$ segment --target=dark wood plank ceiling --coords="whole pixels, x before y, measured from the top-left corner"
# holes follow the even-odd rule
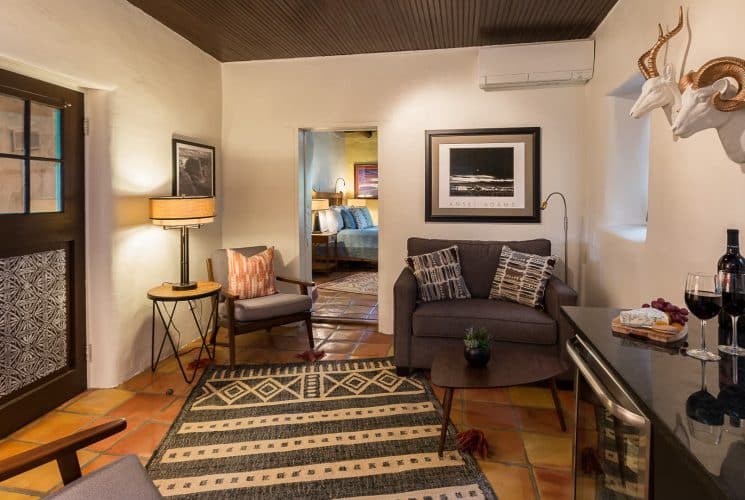
[[[588,38],[618,0],[129,0],[129,1],[222,62],[416,50]]]

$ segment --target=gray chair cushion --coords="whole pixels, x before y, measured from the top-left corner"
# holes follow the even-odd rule
[[[463,338],[467,327],[484,327],[498,341],[505,341],[549,345],[557,343],[557,326],[555,321],[543,311],[515,303],[498,300],[480,299],[466,299],[424,303],[418,304],[413,314],[412,328],[414,336],[425,337],[442,337]]]
[[[521,241],[490,242],[486,241],[450,240],[415,238],[409,238],[407,244],[408,255],[418,255],[443,249],[453,245],[458,245],[462,275],[472,296],[476,298],[488,298],[493,278],[497,268],[502,246],[506,244],[512,249],[516,251],[544,256],[550,255],[551,247],[550,241],[546,239],[540,239]]]
[[[212,253],[211,258],[214,281],[218,282],[222,285],[223,289],[227,291],[229,287],[228,280],[228,271],[227,254],[226,249],[218,249]],[[257,246],[253,247],[233,248],[232,250],[236,251],[247,257],[255,255],[267,249],[267,246]]]
[[[81,477],[46,498],[48,499],[63,500],[129,500],[133,499],[142,500],[161,499],[162,497],[138,459],[133,455],[129,455]]]
[[[306,295],[278,293],[277,294],[249,299],[235,300],[235,317],[237,321],[256,321],[305,312],[310,310],[312,306],[312,298]],[[220,316],[224,318],[227,315],[225,303],[219,305]]]

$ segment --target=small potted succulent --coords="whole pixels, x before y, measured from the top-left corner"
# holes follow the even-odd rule
[[[485,328],[481,327],[476,328],[471,327],[466,330],[466,334],[464,338],[465,347],[464,352],[465,358],[470,366],[474,368],[481,368],[485,366],[490,359],[491,350],[490,345],[491,338]]]

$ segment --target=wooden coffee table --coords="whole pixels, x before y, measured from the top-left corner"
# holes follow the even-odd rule
[[[431,370],[431,379],[432,383],[445,389],[443,400],[443,419],[438,454],[442,456],[449,422],[454,389],[469,389],[507,387],[549,380],[554,403],[562,431],[566,431],[566,426],[556,386],[555,376],[566,370],[566,366],[562,364],[557,354],[542,351],[534,346],[515,345],[503,348],[493,346],[490,360],[486,367],[478,369],[469,367],[461,350],[443,350],[435,357]]]

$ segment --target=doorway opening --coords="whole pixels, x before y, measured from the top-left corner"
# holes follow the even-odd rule
[[[301,211],[305,215],[301,229],[301,256],[306,270],[305,275],[310,275],[317,286],[314,295],[313,319],[317,322],[378,324],[378,229],[379,217],[378,194],[378,134],[375,128],[352,130],[322,130],[306,129],[300,131]]]

